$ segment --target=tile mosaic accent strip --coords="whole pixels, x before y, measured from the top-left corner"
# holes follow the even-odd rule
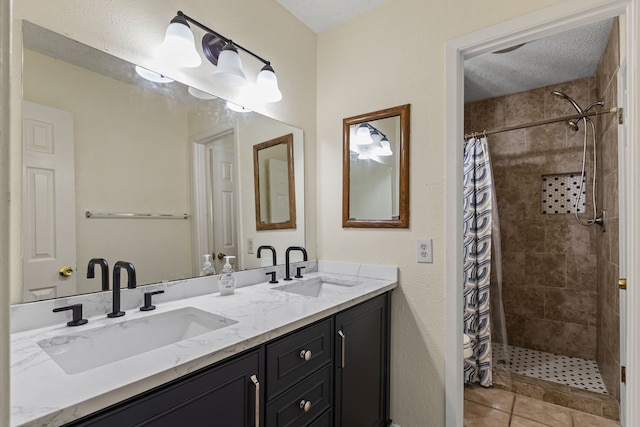
[[[586,360],[579,358],[565,356],[529,349],[512,346],[507,346],[508,352],[505,352],[504,345],[493,342],[493,349],[494,357],[503,359],[506,354],[510,362],[510,371],[520,374],[561,384],[606,395],[608,394],[604,384],[596,361]]]
[[[541,188],[541,210],[542,214],[561,214],[574,213],[575,207],[575,201],[580,191],[581,181],[581,173],[578,172],[564,174],[542,175]],[[586,185],[585,180],[582,180],[582,191],[579,197],[578,204],[578,213],[584,213],[586,210]]]

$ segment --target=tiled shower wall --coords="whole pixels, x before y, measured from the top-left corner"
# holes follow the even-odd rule
[[[503,295],[509,344],[521,347],[595,360],[598,317],[597,286],[597,245],[599,230],[597,226],[587,227],[578,224],[571,214],[541,214],[541,175],[577,172],[581,170],[584,125],[577,133],[570,130],[564,122],[546,125],[496,134],[488,137],[496,185],[502,243]],[[480,131],[567,115],[576,114],[569,102],[550,94],[553,90],[563,91],[585,107],[596,101],[596,77],[589,77],[574,81],[491,99],[468,103],[465,107],[465,132]],[[591,192],[590,173],[587,177],[587,194]],[[587,213],[593,208],[587,197]]]
[[[598,235],[597,255],[598,279],[597,361],[608,393],[619,399],[619,353],[619,317],[618,292],[619,252],[618,248],[619,240],[618,166],[617,119],[615,114],[600,116],[597,122],[598,138],[600,146],[598,169],[598,196],[602,207],[606,212],[606,232]],[[612,107],[617,105],[617,87],[616,76],[619,66],[619,26],[615,22],[607,46],[600,62],[596,75],[599,98],[604,100],[605,106]]]

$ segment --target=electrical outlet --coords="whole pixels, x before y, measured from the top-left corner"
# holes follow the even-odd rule
[[[433,256],[432,239],[419,239],[417,242],[417,263],[433,263]]]
[[[253,238],[247,238],[247,253],[250,254],[254,254],[254,243]]]

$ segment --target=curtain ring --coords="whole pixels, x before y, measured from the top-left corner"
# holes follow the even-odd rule
[[[487,136],[486,130],[483,130],[483,137],[486,138]]]

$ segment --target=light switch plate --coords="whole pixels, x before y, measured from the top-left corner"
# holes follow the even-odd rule
[[[247,238],[247,253],[250,254],[254,254],[254,243],[253,238]]]
[[[417,263],[433,263],[433,256],[432,239],[418,239],[417,242]]]

